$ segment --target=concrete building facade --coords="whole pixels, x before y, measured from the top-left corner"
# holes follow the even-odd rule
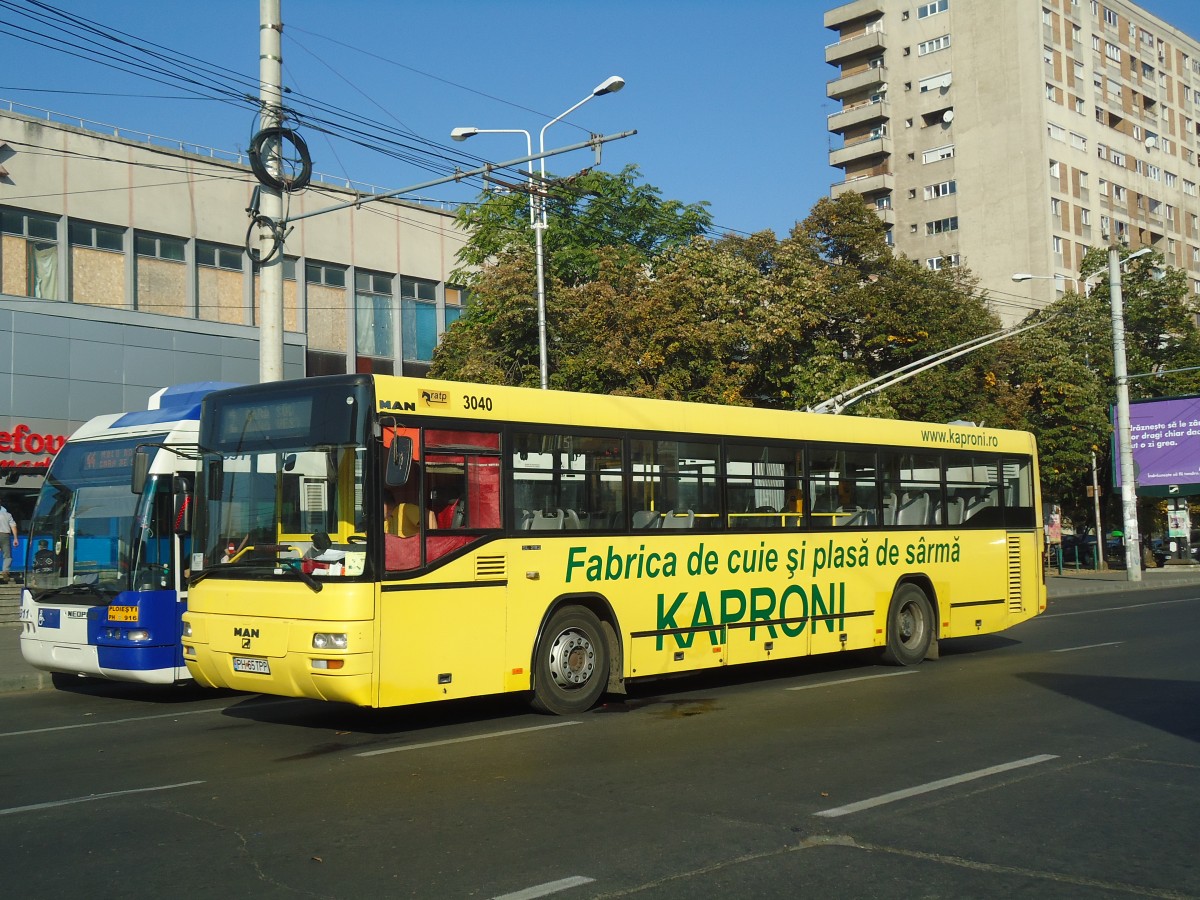
[[[102,126],[0,101],[0,494],[22,515],[54,452],[76,427],[96,415],[144,408],[150,395],[163,386],[198,381],[254,383],[259,377],[257,277],[245,245],[256,180],[246,157]],[[441,334],[465,309],[466,293],[450,280],[464,237],[455,225],[453,211],[436,205],[390,200],[301,220],[286,238],[284,262],[284,377],[354,372],[424,375]],[[370,187],[314,181],[306,191],[285,196],[285,209],[294,215],[350,202]]]
[[[931,268],[965,264],[993,291],[996,312],[1009,324],[1078,284],[1079,265],[1087,248],[1119,242],[1163,252],[1167,264],[1187,270],[1191,292],[1200,293],[1200,42],[1125,0],[929,0],[856,0],[825,12],[824,22],[839,38],[825,49],[825,60],[840,73],[827,83],[827,95],[842,104],[827,120],[836,144],[829,161],[846,175],[831,192],[857,191],[873,204],[888,226],[895,249]],[[1014,272],[1054,277],[1012,284]]]

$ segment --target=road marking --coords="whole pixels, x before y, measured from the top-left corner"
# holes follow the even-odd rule
[[[1073,652],[1079,650],[1095,649],[1096,648],[1120,646],[1124,642],[1109,642],[1068,648],[1057,649],[1049,652],[1060,653]]]
[[[787,691],[794,691],[835,686],[855,682],[880,678],[895,677],[893,676],[916,674],[918,670],[912,669],[907,670],[868,675],[849,678],[815,684],[804,685],[786,688]]]
[[[1056,755],[1043,754],[931,782],[839,807],[815,812],[814,816],[833,818],[842,816],[955,785],[1056,759]]]
[[[1172,605],[1180,603],[1196,602],[1199,598],[1184,598],[1176,600],[1148,602],[1123,606],[1058,613],[1045,613],[1029,621],[1039,621],[1053,618],[1122,611],[1162,605]]]
[[[570,888],[594,882],[592,878],[581,876],[572,876],[560,880],[530,887],[523,890],[496,896],[493,900],[533,900],[566,890]]]
[[[0,733],[0,738],[20,736],[93,727],[148,721],[159,719],[224,711],[225,707],[207,709],[182,711],[165,714],[73,724],[10,732]]]
[[[42,803],[4,809],[0,809],[0,815],[7,815],[52,808],[74,804],[135,794],[168,790],[203,784],[203,781],[191,781],[182,783],[110,792],[63,800]]]
[[[232,706],[179,711],[170,713],[82,723],[0,733],[0,738],[30,735],[92,727],[131,723],[226,711],[236,706],[245,709],[255,709],[295,702],[289,699],[258,702],[248,705],[240,700]]]
[[[442,740],[419,743],[361,752],[354,755],[361,757],[367,757],[389,753],[407,751],[430,748],[527,733],[568,726],[582,724],[578,721],[564,721],[546,725],[536,726]]]

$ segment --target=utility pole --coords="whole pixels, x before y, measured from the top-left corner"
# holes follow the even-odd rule
[[[1131,438],[1129,389],[1127,369],[1123,301],[1121,279],[1121,261],[1118,247],[1113,245],[1108,248],[1108,267],[1113,343],[1113,369],[1117,392],[1116,419],[1116,435],[1118,451],[1127,581],[1141,581],[1141,553],[1136,498],[1136,487]]]
[[[258,278],[260,315],[259,326],[260,382],[283,380],[283,257],[282,246],[275,253],[275,236],[265,227],[260,233],[260,260]],[[282,92],[281,77],[282,61],[281,38],[282,31],[281,0],[260,0],[260,52],[259,61],[261,129],[279,128],[281,121]],[[262,184],[258,212],[272,222],[278,222],[282,217],[282,193],[277,187]],[[264,148],[263,158],[269,172],[278,178],[281,174],[279,141],[275,140]]]

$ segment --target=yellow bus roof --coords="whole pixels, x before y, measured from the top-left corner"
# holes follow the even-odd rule
[[[378,412],[403,418],[405,412],[469,421],[500,421],[582,428],[592,427],[703,435],[895,445],[934,450],[954,449],[993,452],[1034,453],[1034,437],[1026,432],[980,427],[720,405],[598,394],[591,394],[381,375],[375,376]]]

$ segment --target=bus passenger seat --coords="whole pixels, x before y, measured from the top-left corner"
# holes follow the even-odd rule
[[[664,514],[661,527],[668,529],[691,529],[694,524],[695,515],[693,510],[689,509],[685,511],[677,513],[673,510],[669,510]]]
[[[907,495],[896,511],[896,525],[924,525],[927,521],[929,502],[929,495],[925,492],[917,492]]]
[[[530,526],[530,530],[540,531],[549,530],[562,530],[564,526],[564,518],[562,510],[557,508],[535,510]]]
[[[633,513],[632,527],[635,529],[646,529],[659,527],[661,514],[654,510],[638,510]]]

